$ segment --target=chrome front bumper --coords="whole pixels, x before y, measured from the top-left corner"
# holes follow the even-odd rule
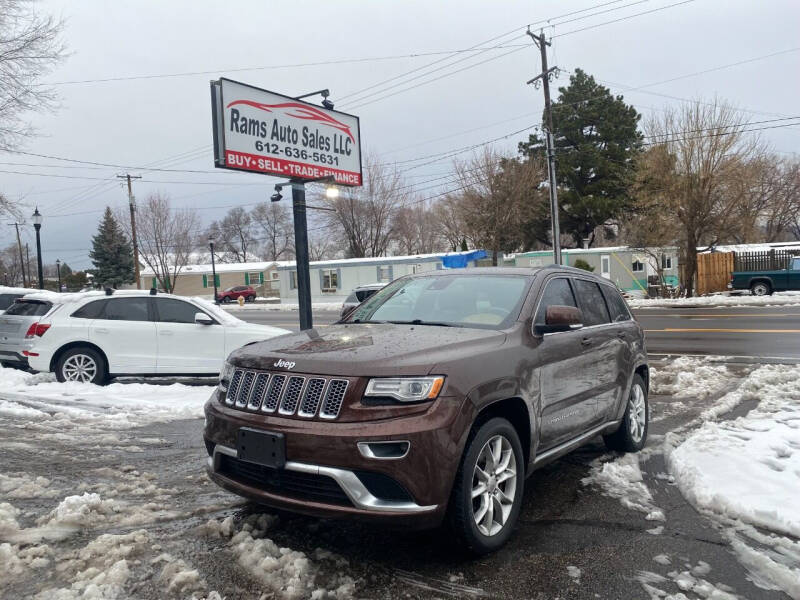
[[[390,512],[421,513],[436,510],[439,505],[421,506],[413,502],[400,502],[383,500],[373,496],[352,470],[292,461],[287,461],[283,469],[298,472],[327,476],[335,480],[356,508],[367,511],[376,512]],[[213,455],[208,460],[209,469],[221,478],[226,476],[219,472],[219,455],[224,454],[238,459],[237,450],[217,444],[214,448]]]

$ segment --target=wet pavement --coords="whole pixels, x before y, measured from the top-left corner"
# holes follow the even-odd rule
[[[20,511],[19,528],[34,528],[65,495],[95,492],[119,502],[63,539],[46,540],[49,553],[42,551],[59,568],[30,569],[27,574],[0,580],[0,598],[56,597],[54,590],[75,588],[84,567],[103,569],[102,557],[86,558],[86,547],[103,534],[125,535],[140,532],[126,556],[131,575],[118,598],[202,598],[215,591],[227,599],[282,597],[242,565],[241,555],[227,535],[210,535],[204,523],[232,517],[234,530],[254,521],[259,514],[279,515],[264,534],[279,546],[303,552],[315,562],[315,585],[331,589],[350,577],[354,598],[527,598],[541,599],[650,598],[643,581],[673,595],[681,591],[670,572],[695,569],[718,588],[739,597],[755,599],[787,598],[783,594],[755,587],[712,522],[695,511],[669,480],[660,447],[666,433],[685,434],[703,409],[737,384],[753,365],[730,365],[730,380],[712,396],[703,399],[651,396],[652,421],[647,448],[641,462],[643,480],[666,517],[664,521],[647,520],[645,513],[629,509],[585,480],[596,463],[614,459],[599,440],[536,472],[526,483],[523,506],[514,537],[498,553],[477,559],[462,552],[445,529],[423,532],[398,531],[351,521],[322,520],[278,512],[249,503],[216,488],[204,475],[206,452],[202,442],[202,419],[181,420],[114,432],[102,440],[49,437],[40,441],[28,427],[8,427],[0,432],[3,475],[26,474],[47,477],[52,495],[8,500]],[[175,578],[168,565],[180,562],[181,572],[195,575]],[[150,517],[135,518],[147,504]],[[754,407],[741,404],[735,415]],[[687,599],[701,597],[685,591]],[[125,514],[134,520],[125,525]]]

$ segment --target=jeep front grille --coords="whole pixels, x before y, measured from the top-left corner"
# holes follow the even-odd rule
[[[247,411],[267,413],[277,413],[284,416],[296,416],[302,418],[312,418],[317,417],[328,420],[337,418],[341,410],[349,383],[347,379],[316,377],[278,373],[259,372],[250,370],[236,369],[232,375],[224,402],[228,406]]]

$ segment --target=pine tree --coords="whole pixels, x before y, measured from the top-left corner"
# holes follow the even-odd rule
[[[635,169],[635,160],[641,148],[642,137],[638,127],[640,116],[633,107],[625,103],[622,96],[613,96],[608,88],[598,84],[594,78],[577,68],[570,80],[569,86],[559,88],[560,96],[552,105],[555,149],[557,160],[557,177],[561,225],[561,232],[571,234],[579,248],[583,239],[594,240],[594,230],[623,216],[632,209],[631,185]],[[520,152],[527,157],[545,156],[545,138],[535,134],[519,145]],[[532,236],[541,240],[549,230],[549,214],[539,222],[531,224]]]
[[[116,287],[122,284],[134,282],[134,264],[131,244],[115,219],[110,208],[107,206],[103,219],[98,228],[98,232],[92,239],[93,249],[88,253],[95,267],[92,271],[96,282],[105,285]]]

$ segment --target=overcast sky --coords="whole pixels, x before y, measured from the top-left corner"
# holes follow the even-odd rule
[[[138,199],[158,189],[170,195],[176,205],[200,208],[204,224],[224,214],[227,206],[255,204],[272,194],[272,178],[212,169],[209,80],[224,76],[293,96],[327,87],[337,108],[360,116],[363,150],[386,160],[406,161],[499,138],[539,122],[543,103],[541,91],[524,84],[539,70],[538,50],[515,46],[528,43],[523,26],[533,23],[555,37],[549,61],[567,71],[583,68],[635,106],[646,117],[681,98],[718,97],[744,110],[753,122],[800,115],[800,4],[795,0],[698,0],[574,33],[578,29],[675,4],[681,0],[524,1],[293,1],[47,1],[39,9],[64,17],[69,57],[46,81],[57,82],[62,106],[56,113],[31,117],[40,134],[21,148],[29,152],[104,163],[209,171],[205,174],[130,170],[144,177],[134,185]],[[59,258],[75,267],[90,267],[87,251],[104,206],[126,206],[126,192],[113,177],[124,169],[79,167],[73,163],[0,152],[0,191],[23,202],[26,215],[37,205],[44,216],[42,243],[46,263]],[[407,172],[425,196],[447,190],[447,179],[426,183],[450,172],[450,159],[419,166]],[[760,131],[781,154],[799,151],[800,126]],[[480,53],[440,54],[411,58],[386,57],[472,48],[502,34],[509,34],[480,47],[505,46]],[[206,74],[88,83],[65,82],[199,71]],[[649,84],[780,52],[777,56],[657,85]],[[323,65],[269,68],[282,65],[376,58],[384,59]],[[436,61],[433,66],[354,95],[358,91]],[[513,150],[525,132],[497,142],[498,147]],[[0,244],[13,242],[13,227],[0,229]],[[560,15],[593,7],[591,11],[555,19]],[[25,175],[2,172],[11,170],[40,174]],[[609,12],[566,23],[604,10]],[[32,231],[26,231],[34,253]]]

